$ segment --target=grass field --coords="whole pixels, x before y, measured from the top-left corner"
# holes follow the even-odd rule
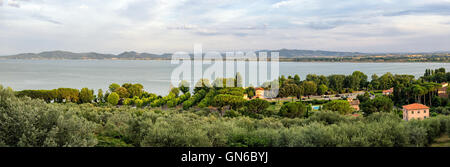
[[[448,134],[444,134],[446,135],[443,135],[435,140],[435,142],[430,146],[433,147],[450,147],[450,138]]]

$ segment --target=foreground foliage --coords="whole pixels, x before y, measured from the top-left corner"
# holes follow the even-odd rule
[[[198,146],[265,147],[279,147],[366,146],[429,146],[434,139],[450,131],[450,117],[441,115],[421,121],[402,121],[397,115],[389,113],[374,113],[367,117],[360,117],[344,116],[334,112],[316,112],[306,119],[298,118],[284,118],[276,115],[260,119],[256,119],[243,116],[237,117],[221,117],[218,113],[203,109],[186,111],[179,109],[170,109],[162,111],[137,108],[109,106],[98,107],[92,104],[56,103],[47,104],[44,100],[25,97],[15,97],[12,90],[0,87],[0,146],[100,146],[104,147],[111,146],[176,147]],[[297,111],[293,102],[293,109],[286,108],[286,111]],[[199,101],[193,98],[194,103]]]

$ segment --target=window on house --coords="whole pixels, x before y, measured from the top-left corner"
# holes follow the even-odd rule
[[[428,117],[424,116],[424,119]]]
[[[418,114],[420,114],[420,110],[419,109]]]
[[[411,114],[414,114],[414,111],[411,111]]]

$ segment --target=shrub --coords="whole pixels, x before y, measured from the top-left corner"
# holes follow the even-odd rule
[[[350,105],[348,101],[344,100],[333,100],[335,101],[331,101],[323,105],[323,109],[325,110],[334,111],[339,113],[343,115],[347,114],[351,114],[354,110]]]
[[[267,109],[268,108],[270,104],[266,100],[258,99],[253,99],[246,102],[246,105],[248,112],[256,113],[260,113]]]
[[[109,95],[107,99],[108,103],[110,103],[112,105],[117,105],[120,99],[119,95],[116,93],[114,92],[110,94]]]
[[[291,102],[284,104],[281,108],[278,115],[291,118],[302,117],[303,117],[306,111],[306,107],[303,103],[299,102]]]

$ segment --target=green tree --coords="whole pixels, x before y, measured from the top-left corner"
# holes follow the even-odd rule
[[[296,74],[293,79],[295,84],[298,85],[300,85],[301,81],[301,80],[298,74]]]
[[[224,107],[228,106],[232,109],[236,110],[240,107],[242,107],[245,101],[242,96],[236,96],[228,94],[220,94],[216,96],[215,96],[213,100],[213,106],[218,107],[221,112],[222,110],[222,116],[224,113]]]
[[[315,82],[311,81],[304,81],[304,83],[303,81],[301,85],[304,89],[304,95],[307,95],[308,96],[316,94],[317,90],[317,84]]]
[[[446,90],[449,100],[450,98],[450,88],[449,86]]]
[[[359,71],[354,71],[352,74],[352,75],[356,80],[357,86],[356,84],[356,89],[354,87],[354,90],[360,90],[358,89],[366,88],[368,84],[367,78],[368,79],[367,75],[366,75],[363,73]]]
[[[328,87],[326,85],[322,84],[320,85],[319,86],[317,90],[317,94],[322,95],[323,95],[328,91]]]
[[[255,88],[253,87],[249,87],[244,90],[245,95],[246,93],[248,97],[251,98],[254,96],[255,96]]]
[[[83,103],[91,103],[94,99],[94,91],[87,88],[82,88],[80,92],[80,102]]]
[[[179,88],[174,87],[174,88],[171,89],[170,92],[171,93],[174,95],[176,96],[174,97],[178,97],[180,91]]]
[[[122,87],[126,88],[127,89],[131,88],[133,85],[134,84],[129,83],[125,83],[121,85],[123,86]]]
[[[279,115],[285,117],[291,118],[304,117],[307,109],[306,108],[305,104],[304,104],[301,102],[289,102],[285,104],[280,108]]]
[[[358,95],[357,98],[360,102],[361,103],[363,103],[369,100],[370,100],[370,94],[367,92],[366,92],[362,95]]]
[[[79,91],[78,89],[66,88],[59,88],[56,90],[57,94],[57,101],[60,102],[69,102],[78,103],[79,101]]]
[[[246,102],[246,106],[248,111],[252,113],[260,113],[264,111],[269,107],[270,103],[268,101],[256,98],[257,99],[253,99]]]
[[[109,95],[107,99],[108,103],[112,104],[113,105],[117,105],[120,99],[120,96],[115,92],[114,92],[110,94]]]
[[[279,94],[279,96],[282,97],[288,97],[297,96],[298,88],[299,87],[295,84],[286,84],[280,89]]]
[[[187,94],[185,93],[189,92],[190,89],[189,82],[188,82],[185,80],[184,80],[180,82],[179,87],[180,91],[184,93],[182,94]]]
[[[393,86],[394,81],[394,77],[393,74],[392,74],[388,72],[388,73],[385,74],[380,77],[379,80],[380,87],[378,88],[384,90],[392,88],[394,85]]]
[[[103,90],[102,89],[98,89],[97,100],[97,102],[102,103],[103,103],[103,98],[104,100],[103,94]]]
[[[343,92],[345,77],[344,75],[330,75],[329,77],[328,75],[329,84],[329,88],[330,88],[335,91],[340,93]]]
[[[129,97],[142,97],[143,92],[144,92],[143,88],[145,88],[140,84],[134,84],[130,86],[128,84],[128,88],[126,87],[125,87],[127,90],[129,94]]]
[[[111,92],[115,92],[116,89],[122,86],[120,86],[120,85],[116,83],[112,83],[109,87],[109,91]]]
[[[126,98],[130,97],[130,95],[127,89],[123,87],[118,87],[120,88],[115,89],[115,93],[116,93],[118,94],[120,98]]]
[[[351,107],[351,106],[348,101],[344,100],[333,100],[323,105],[323,109],[325,110],[338,112],[339,113],[343,115],[350,114],[355,110]]]
[[[360,104],[361,108],[365,115],[369,115],[374,113],[377,112],[391,112],[393,108],[393,104],[394,105],[392,101],[389,97],[383,96],[378,96],[378,97],[366,101]]]
[[[194,93],[195,95],[198,91],[203,90],[208,91],[210,87],[211,88],[212,87],[210,81],[207,79],[203,78],[199,80],[195,85],[194,89]]]

